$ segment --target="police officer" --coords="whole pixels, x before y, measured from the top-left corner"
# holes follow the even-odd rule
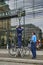
[[[32,33],[31,42],[31,46],[32,56],[33,54],[32,59],[34,59],[36,58],[36,46],[37,38],[34,32]]]
[[[22,44],[22,35],[23,27],[22,29],[20,25],[15,29],[17,30],[17,34],[18,42],[18,47],[21,48]]]

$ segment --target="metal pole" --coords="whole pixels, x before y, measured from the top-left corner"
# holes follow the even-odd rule
[[[17,0],[16,1],[16,11],[17,9]],[[16,17],[16,21],[17,23],[17,19]]]
[[[20,22],[21,18],[21,14],[20,16],[21,12],[20,11],[22,10],[19,10],[18,14],[19,24],[20,26],[21,24]],[[16,1],[16,11],[18,9],[17,6],[17,0]],[[17,17],[16,20],[17,22]]]
[[[24,27],[24,43],[26,43],[25,38],[25,16],[23,17]],[[24,7],[24,0],[23,1],[23,9]],[[25,14],[25,13],[24,12],[24,14]]]
[[[33,0],[33,19],[35,16],[35,10],[34,12],[35,8],[35,0]]]
[[[9,33],[10,35],[9,29],[7,29],[7,46],[9,42],[8,43],[9,37]],[[8,3],[9,5],[9,0]],[[7,19],[6,21],[8,22]],[[7,47],[7,49],[8,49],[8,48]]]
[[[23,17],[24,27],[24,43],[26,43],[25,38],[25,16]]]
[[[21,9],[19,9],[18,16],[19,21],[19,25],[21,25],[21,21],[20,23],[21,17],[21,12],[22,14]]]
[[[19,26],[20,24],[20,18],[19,20]]]

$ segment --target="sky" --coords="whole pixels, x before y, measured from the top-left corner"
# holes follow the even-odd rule
[[[16,0],[10,0],[5,2],[10,5],[9,6],[9,7],[12,11],[12,9],[16,9],[16,2],[17,4],[17,8],[22,8],[24,9],[25,9],[26,13],[25,20],[25,24],[30,24],[31,23],[35,25],[41,29],[42,31],[43,32],[43,0],[34,0],[35,3],[34,4],[35,8],[34,6],[35,10],[34,8],[35,13],[36,13],[35,15],[35,17],[33,17],[33,14],[30,14],[29,16],[29,12],[33,12],[33,7],[32,9],[33,4],[33,0],[25,0],[25,2],[23,5],[23,1],[24,0],[17,0],[17,3]],[[19,23],[19,19],[14,18],[12,19],[11,20],[11,24],[12,26],[20,24]],[[22,17],[20,22],[21,22],[22,25],[23,23],[23,19]],[[35,12],[41,12],[42,12],[42,13],[38,13]],[[24,4],[25,7],[23,8],[23,7]],[[28,15],[27,16],[27,14],[28,14]]]

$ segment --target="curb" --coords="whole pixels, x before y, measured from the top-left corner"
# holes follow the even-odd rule
[[[24,59],[12,58],[2,58],[1,56],[0,61],[9,62],[19,63],[23,63],[32,64],[36,64],[34,63],[39,64],[43,64],[43,60],[38,60],[34,59],[36,60],[32,59]]]

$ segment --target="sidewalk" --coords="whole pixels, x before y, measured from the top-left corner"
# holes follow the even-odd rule
[[[3,57],[7,58],[5,57],[10,58],[15,58],[14,55],[12,56],[9,54],[7,49],[0,49],[0,57]],[[43,61],[43,50],[41,51],[36,51],[37,53],[37,59],[42,59]],[[27,51],[26,56],[22,57],[26,59],[27,57],[27,59],[31,59],[32,55],[31,51],[29,51],[31,52]],[[20,56],[19,58],[21,58]]]
[[[28,63],[26,64],[33,63],[31,64],[37,63],[35,64],[42,63],[43,65],[43,51],[37,51],[37,58],[35,59],[31,59],[31,53],[30,51],[30,55],[24,56],[26,57],[20,58],[22,57],[16,57],[16,59],[13,55],[13,58],[11,55],[10,57],[7,49],[0,49],[0,61],[8,62],[21,63]],[[26,53],[28,54],[28,52]]]
[[[0,49],[0,53],[3,54],[8,54],[8,50],[6,49]],[[36,51],[37,55],[43,55],[43,50],[38,50]],[[29,52],[28,50],[26,54],[27,54],[28,56]],[[32,55],[31,51],[30,50],[30,55]]]

